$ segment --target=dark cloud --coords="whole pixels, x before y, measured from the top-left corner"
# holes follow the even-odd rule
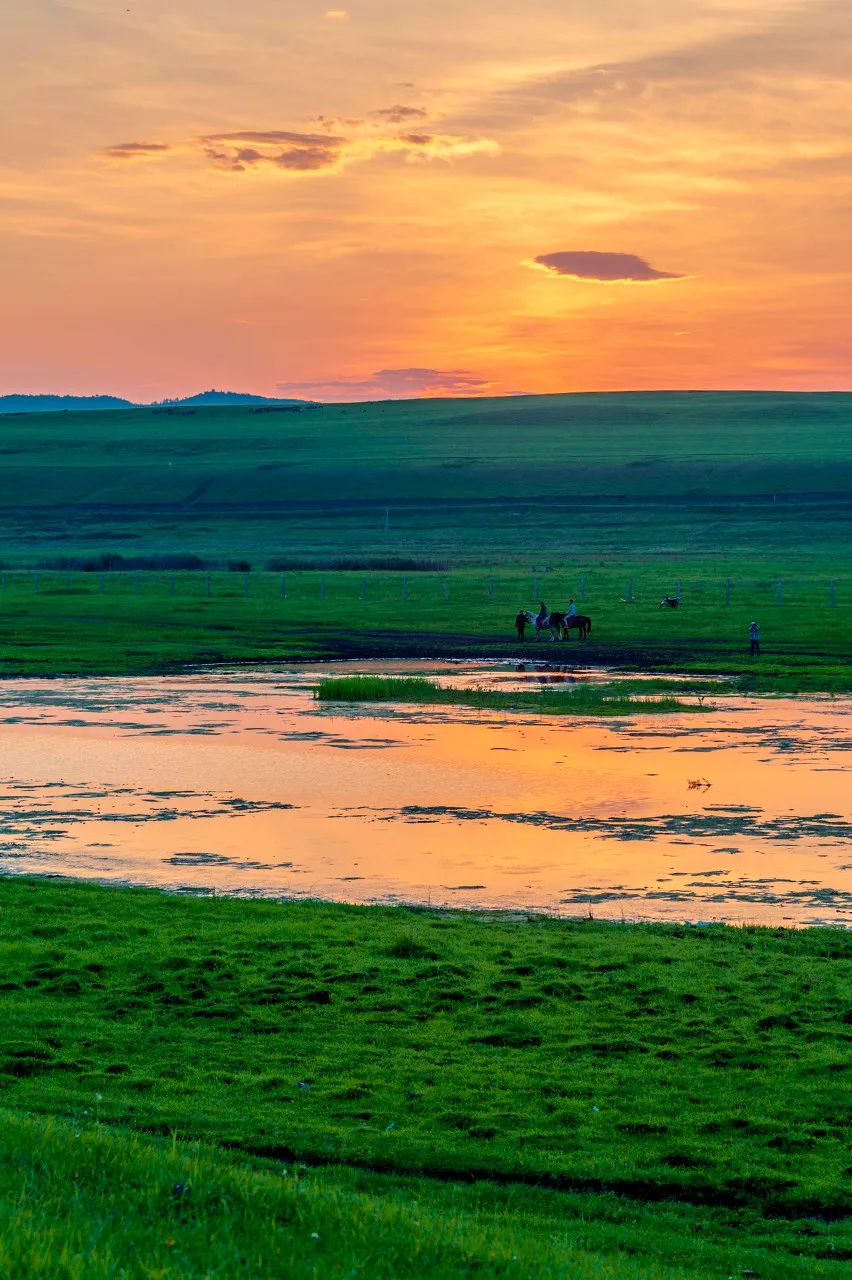
[[[428,116],[428,111],[423,108],[405,105],[397,104],[391,107],[379,109],[370,114],[375,117],[393,124],[402,124],[418,118],[424,118]]]
[[[433,135],[413,132],[400,135],[400,140],[412,146],[427,146],[433,142]]]
[[[494,390],[496,384],[468,370],[460,369],[443,370],[419,367],[377,370],[366,379],[335,379],[320,381],[278,384],[278,389],[296,394],[306,394],[319,399],[346,401],[354,400],[401,399],[429,396],[471,396],[484,395]]]
[[[643,259],[633,254],[589,251],[562,251],[538,256],[533,259],[533,263],[555,274],[599,281],[652,281],[664,279],[683,279],[683,275],[657,270]]]
[[[311,172],[334,166],[339,158],[345,139],[340,136],[277,130],[245,130],[204,136],[200,139],[206,155],[216,167],[233,172],[240,172],[252,167],[267,165],[285,170]]]
[[[162,143],[133,141],[124,143],[115,144],[105,149],[104,154],[111,158],[122,159],[136,158],[147,155],[158,154],[170,150],[169,144]]]

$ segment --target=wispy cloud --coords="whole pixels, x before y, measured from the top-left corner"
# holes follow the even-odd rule
[[[172,148],[168,144],[157,142],[148,142],[132,141],[113,145],[104,150],[107,156],[114,159],[131,159],[160,154],[168,151]]]
[[[381,369],[362,379],[336,379],[321,381],[278,383],[278,390],[300,395],[306,395],[323,400],[342,401],[386,399],[403,399],[419,397],[462,397],[479,396],[494,392],[499,385],[468,370],[462,369],[443,370],[425,367]]]
[[[322,116],[316,119],[328,132],[270,129],[244,129],[202,135],[176,144],[137,142],[115,144],[105,148],[102,154],[111,159],[127,159],[173,151],[199,156],[214,168],[234,173],[263,168],[299,173],[313,173],[340,168],[351,163],[363,163],[383,154],[402,154],[406,159],[450,161],[476,155],[496,155],[500,149],[493,140],[457,134],[399,130],[387,127],[392,111],[397,120],[418,118],[426,113],[414,108],[393,107],[374,114],[381,117],[381,125],[356,118],[342,121]],[[346,127],[347,133],[339,132],[342,125]]]
[[[339,136],[278,130],[247,130],[203,136],[200,140],[205,154],[215,166],[233,172],[264,165],[291,171],[312,172],[333,167],[339,162],[345,139]]]
[[[426,117],[430,114],[425,108],[408,105],[397,104],[390,107],[378,109],[370,113],[373,117],[384,120],[392,124],[399,124]]]
[[[684,279],[683,275],[659,270],[637,255],[625,253],[589,251],[561,251],[538,256],[531,260],[529,265],[541,268],[555,275],[605,282],[631,281],[638,282]]]

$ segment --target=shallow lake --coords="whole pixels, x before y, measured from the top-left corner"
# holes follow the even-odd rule
[[[709,699],[713,713],[579,720],[448,707],[320,704],[312,696],[320,670],[292,672],[221,672],[166,678],[7,681],[0,690],[0,870],[118,881],[198,892],[521,909],[610,918],[743,921],[776,924],[852,924],[852,789],[849,785],[851,699]],[[508,688],[561,678],[557,674],[459,663],[440,677],[452,683]],[[361,664],[345,670],[426,671],[415,664]]]

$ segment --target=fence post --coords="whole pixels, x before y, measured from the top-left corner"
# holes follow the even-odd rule
[[[682,597],[683,592],[683,588],[682,579],[679,578],[677,584],[677,595],[679,599]]]
[[[325,600],[325,579],[321,575],[319,583],[319,589],[320,599]]]
[[[488,589],[488,596],[489,600],[493,600],[493,592],[494,588],[493,579],[489,577],[488,582],[487,591]]]
[[[66,589],[70,591],[72,587],[72,577],[69,572],[66,579]]]
[[[243,575],[243,592],[244,596],[248,596],[249,592],[249,576],[251,576],[247,573]]]
[[[782,605],[783,599],[783,586],[782,581],[779,577],[776,584],[776,603],[778,606]]]
[[[628,603],[633,603],[633,582],[632,578],[628,580],[627,589],[626,599]]]
[[[205,595],[209,598],[211,594],[211,584],[210,575],[208,574],[205,578]]]
[[[402,597],[403,601],[408,601],[408,579],[405,575],[402,580]]]
[[[580,593],[579,597],[581,602],[584,602],[586,597],[586,578],[584,574],[581,578],[580,587]]]
[[[286,580],[286,575],[282,574],[281,580],[280,591],[282,598],[287,598]]]
[[[169,591],[170,595],[174,595],[175,587],[175,580],[172,575],[169,580]]]
[[[449,601],[449,582],[447,578],[443,578],[443,594],[445,602]]]
[[[534,573],[531,579],[531,584],[532,588],[531,593],[532,602],[535,604],[538,598],[537,579]]]
[[[367,597],[367,578],[362,576],[361,581],[360,594],[360,598],[365,601]]]
[[[731,582],[730,578],[726,578],[725,583],[725,602],[726,606],[730,606],[731,594]]]
[[[833,609],[836,605],[836,585],[833,580],[829,582],[829,604]]]
[[[33,577],[33,588],[34,592],[38,592],[39,586],[39,581],[38,574],[34,572]]]
[[[101,573],[99,580],[99,592],[104,594],[105,588],[105,576]]]
[[[0,575],[0,590],[5,591],[6,587],[6,573],[2,572]]]

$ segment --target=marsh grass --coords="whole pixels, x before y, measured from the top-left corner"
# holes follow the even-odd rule
[[[320,701],[372,702],[391,702],[403,704],[470,706],[474,709],[535,712],[550,715],[601,716],[708,711],[713,708],[703,704],[704,689],[697,696],[696,701],[686,702],[672,694],[657,694],[637,683],[627,692],[618,684],[578,684],[568,688],[545,687],[539,690],[516,692],[493,690],[448,688],[424,677],[390,677],[361,675],[325,678],[316,685],[315,696]]]

